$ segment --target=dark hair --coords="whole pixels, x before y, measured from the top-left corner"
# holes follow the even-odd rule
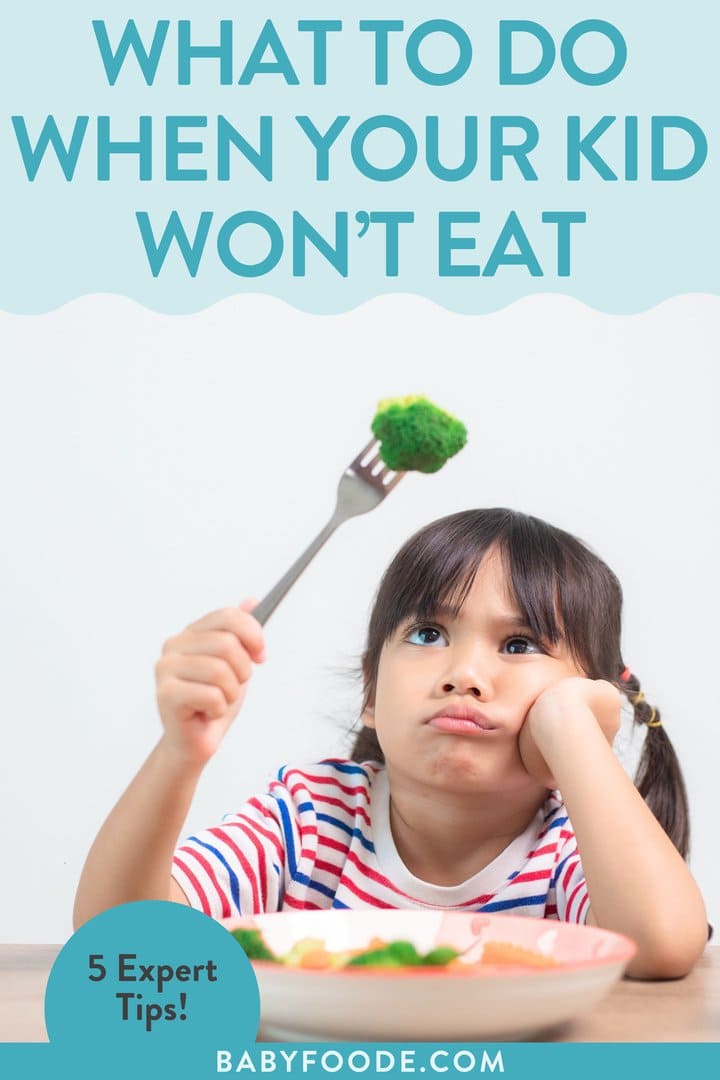
[[[400,549],[382,578],[372,610],[363,660],[364,708],[373,703],[381,651],[399,625],[410,619],[432,618],[443,605],[459,612],[484,556],[493,548],[501,554],[519,611],[537,637],[553,644],[562,638],[587,677],[607,680],[628,696],[633,705],[635,723],[648,726],[634,783],[654,815],[685,859],[689,848],[689,820],[687,795],[677,757],[658,714],[644,699],[637,677],[629,673],[622,659],[620,646],[622,593],[618,579],[605,563],[576,537],[539,519],[507,509],[482,509],[460,512],[438,520],[421,529]],[[351,756],[353,761],[385,760],[374,730],[363,727],[356,737]]]

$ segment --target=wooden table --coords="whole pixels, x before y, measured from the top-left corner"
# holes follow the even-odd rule
[[[592,1011],[556,1035],[555,1041],[568,1042],[720,1042],[720,945],[707,948],[693,973],[683,980],[663,982],[644,982],[624,980]],[[58,946],[0,946],[0,1042],[39,1042],[47,1040],[43,1014],[44,991],[50,968],[58,950]]]

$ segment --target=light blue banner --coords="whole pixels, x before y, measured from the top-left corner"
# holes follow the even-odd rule
[[[6,11],[0,40],[2,200],[2,270],[0,308],[16,313],[42,313],[86,293],[119,293],[163,313],[192,313],[238,292],[268,292],[307,312],[343,312],[380,293],[418,293],[456,312],[489,313],[533,292],[562,292],[609,313],[636,313],[680,292],[720,293],[717,142],[720,116],[717,54],[720,9],[714,0],[636,4],[566,0],[520,4],[399,0],[395,5],[276,1],[259,7],[189,0],[179,5],[80,0],[71,5],[29,1]]]
[[[368,1044],[349,1048],[344,1044],[284,1044],[280,1047],[263,1044],[236,1048],[231,1071],[218,1071],[216,1055],[209,1051],[203,1064],[172,1054],[156,1054],[151,1050],[130,1062],[116,1059],[113,1046],[94,1047],[91,1043],[71,1053],[50,1045],[0,1045],[0,1071],[13,1080],[46,1080],[50,1076],[63,1080],[152,1080],[170,1075],[176,1080],[208,1080],[212,1077],[293,1076],[318,1078],[387,1076],[391,1080],[401,1076],[415,1075],[442,1080],[484,1076],[514,1080],[533,1080],[540,1075],[559,1076],[577,1072],[586,1080],[634,1080],[649,1075],[655,1080],[675,1080],[682,1076],[709,1078],[717,1076],[720,1063],[718,1044],[497,1044],[487,1048],[473,1044],[455,1044],[438,1047],[428,1045]],[[437,1071],[425,1064],[435,1055]]]

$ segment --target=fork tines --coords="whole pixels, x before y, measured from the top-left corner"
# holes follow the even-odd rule
[[[372,439],[353,461],[349,467],[354,472],[360,477],[385,493],[389,492],[405,475],[405,471],[394,471],[388,468],[382,460],[379,452],[380,440]]]

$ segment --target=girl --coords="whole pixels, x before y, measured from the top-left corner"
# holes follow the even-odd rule
[[[601,926],[630,935],[639,947],[628,973],[648,979],[686,975],[704,948],[708,929],[702,898],[686,864],[688,841],[687,801],[679,766],[659,713],[649,705],[620,652],[621,590],[614,573],[576,538],[533,517],[498,509],[461,512],[422,528],[396,555],[381,583],[372,614],[363,661],[364,693],[362,724],[350,760],[330,760],[308,768],[283,768],[266,793],[175,849],[201,771],[217,748],[243,701],[253,664],[264,661],[263,636],[250,604],[213,613],[168,641],[156,669],[158,701],[165,734],[104,825],[89,855],[78,890],[75,925],[110,906],[135,899],[173,899],[217,916],[298,908],[357,907],[429,907],[525,914]],[[646,734],[636,789],[610,749],[620,723],[621,694],[628,698]]]

